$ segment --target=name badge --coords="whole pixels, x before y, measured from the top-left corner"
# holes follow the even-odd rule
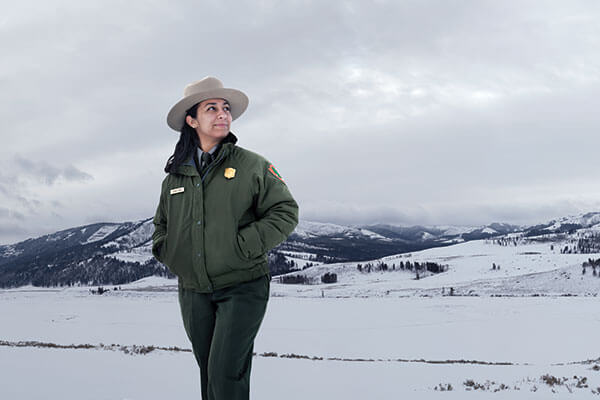
[[[171,195],[179,193],[184,192],[184,187],[178,187],[180,188],[175,188],[170,190],[170,193]]]

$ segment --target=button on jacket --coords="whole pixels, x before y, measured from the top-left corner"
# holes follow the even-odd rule
[[[286,239],[298,223],[298,206],[284,182],[271,164],[261,156],[236,145],[237,138],[230,132],[223,142],[208,168],[201,177],[192,158],[178,167],[176,173],[170,173],[163,179],[159,204],[153,221],[155,228],[152,238],[152,252],[155,258],[167,266],[179,279],[179,284],[185,288],[206,293],[239,283],[252,280],[269,273],[266,253]]]

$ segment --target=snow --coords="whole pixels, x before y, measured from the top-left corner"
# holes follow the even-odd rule
[[[322,275],[328,272],[337,274],[337,283],[331,284],[296,285],[275,283],[272,287],[272,291],[275,296],[327,297],[402,296],[420,295],[437,296],[447,293],[450,287],[461,290],[457,294],[502,295],[559,295],[564,294],[597,295],[600,291],[600,278],[592,276],[591,272],[584,276],[581,275],[581,264],[589,258],[600,258],[600,254],[560,254],[559,250],[564,244],[554,242],[554,250],[550,250],[550,243],[527,243],[516,246],[500,246],[492,241],[478,240],[415,252],[385,257],[371,262],[374,266],[380,261],[387,263],[390,269],[384,272],[376,271],[369,273],[358,271],[357,264],[366,265],[366,262],[324,264],[309,268],[304,271],[289,273],[296,276],[299,272],[319,283]],[[413,263],[434,262],[448,266],[448,271],[432,275],[416,280],[414,272],[399,269],[400,261]],[[500,265],[500,270],[492,270],[492,264]],[[396,271],[391,270],[392,264],[396,264]]]
[[[563,217],[557,220],[550,221],[550,226],[544,229],[551,231],[556,231],[564,225],[580,225],[585,228],[590,228],[600,224],[600,213],[594,212],[590,213],[574,216]]]
[[[116,239],[112,241],[106,243],[101,246],[104,247],[108,247],[115,246],[122,247],[124,246],[129,247],[133,247],[138,246],[143,243],[147,241],[151,236],[154,231],[154,226],[152,220],[148,220],[143,223],[137,228],[131,232]]]
[[[139,288],[147,289],[151,289],[159,287],[161,288],[170,287],[176,288],[177,284],[177,279],[171,279],[163,277],[154,276],[150,276],[121,286],[122,289],[141,289]]]
[[[443,231],[445,236],[446,235],[460,235],[465,233],[469,233],[477,229],[476,227],[468,226],[443,226],[439,225],[438,227],[437,225],[432,227],[433,229],[437,229]]]
[[[303,259],[308,259],[315,254],[312,253],[304,252],[290,251],[286,251],[288,250],[284,251],[281,251],[281,253],[287,256]]]
[[[560,218],[558,221],[559,224],[578,224],[584,227],[589,227],[600,223],[600,213],[596,212],[591,212],[589,213],[583,214],[575,216],[569,216]]]
[[[111,257],[122,261],[131,262],[140,262],[138,263],[143,264],[154,258],[151,251],[153,242],[149,241],[142,246],[126,249],[113,253],[107,255],[104,257]]]
[[[587,233],[598,234],[596,233],[600,232],[600,224],[596,224],[586,229],[582,229],[578,230],[578,232]]]
[[[358,231],[359,231],[361,235],[366,236],[373,239],[377,239],[387,241],[391,241],[391,239],[385,237],[372,231],[363,228],[359,228]]]
[[[558,230],[563,224],[562,222],[554,222],[553,224],[543,229],[544,230],[551,232]]]
[[[423,232],[421,238],[422,240],[426,240],[433,239],[436,237],[427,232]]]
[[[346,231],[348,227],[343,226],[331,223],[320,223],[300,220],[294,231],[294,233],[301,237],[306,238],[316,236],[328,236],[336,234],[340,234]]]
[[[305,252],[289,251],[280,251],[285,256],[286,260],[290,261],[294,261],[296,264],[296,269],[301,270],[309,264],[318,265],[322,264],[322,262],[315,261],[311,261],[309,257],[314,257],[314,254]]]
[[[294,231],[295,234],[303,238],[308,238],[322,236],[327,236],[342,235],[346,237],[361,236],[365,236],[374,239],[378,239],[388,241],[389,239],[369,230],[361,228],[356,228],[329,223],[309,222],[311,221],[300,220]]]
[[[16,249],[14,244],[9,245],[3,246],[4,248],[4,253],[3,251],[2,257],[7,257],[5,258],[11,257],[15,257],[19,255],[24,251],[22,250],[18,250]]]
[[[469,297],[355,298],[315,298],[271,297],[264,320],[256,340],[252,371],[251,398],[272,399],[307,399],[404,398],[437,399],[441,394],[433,388],[449,382],[455,390],[443,394],[444,398],[463,399],[466,391],[464,383],[468,378],[480,383],[493,380],[492,389],[504,382],[510,389],[494,393],[494,398],[509,399],[549,398],[552,389],[541,381],[541,376],[548,373],[558,377],[569,377],[572,392],[568,398],[586,398],[600,383],[600,373],[591,369],[594,363],[565,364],[598,358],[600,354],[590,342],[600,327],[596,297],[569,297],[483,298]],[[0,313],[3,317],[0,340],[13,341],[33,340],[61,344],[104,344],[174,346],[189,349],[190,345],[182,326],[176,291],[150,290],[157,285],[166,284],[172,287],[176,281],[152,278],[100,296],[90,294],[87,288],[37,291],[12,289],[0,291]],[[113,350],[58,349],[0,346],[0,366],[3,398],[18,399],[50,398],[71,399],[129,399],[200,398],[198,370],[191,352],[154,351],[146,355],[132,355]],[[589,388],[574,388],[572,380],[573,375],[588,377]],[[282,358],[286,353],[320,358],[324,360]],[[480,365],[463,361],[506,362],[513,365]],[[559,393],[569,393],[563,385],[554,389]],[[333,361],[327,357],[342,359],[371,361]],[[459,363],[449,363],[445,360],[464,360]],[[277,353],[276,357],[264,356],[269,352]]]
[[[292,400],[320,399],[341,400],[365,398],[380,399],[410,398],[419,399],[464,399],[466,395],[462,382],[469,378],[482,383],[489,380],[510,385],[511,390],[478,394],[484,398],[503,399],[536,399],[561,398],[551,392],[549,387],[537,382],[537,392],[530,391],[534,384],[522,384],[525,379],[538,379],[542,374],[551,373],[559,377],[588,376],[591,382],[598,382],[589,366],[557,366],[546,369],[534,366],[488,367],[474,367],[470,365],[432,365],[428,364],[320,361],[254,357],[249,398],[269,400],[281,399]],[[71,400],[121,399],[126,400],[189,399],[200,398],[197,367],[190,353],[168,354],[149,354],[145,356],[131,356],[111,352],[0,348],[0,369],[7,384],[3,385],[3,394],[9,399],[28,399],[41,398]],[[572,395],[563,387],[557,387],[557,392],[568,398],[591,398],[591,389],[573,389]],[[432,389],[439,384],[451,382],[455,390],[450,392],[439,393]],[[512,389],[512,385],[519,385],[519,391]],[[25,383],[23,376],[31,377]]]
[[[492,234],[496,234],[499,233],[495,230],[491,228],[487,227],[482,230],[482,233]]]
[[[294,261],[296,264],[296,269],[301,270],[305,267],[310,264],[315,265],[321,265],[322,263],[323,262],[312,261],[302,258],[298,258],[286,256],[287,261]]]
[[[599,398],[592,391],[600,386],[600,372],[591,368],[600,365],[600,353],[595,345],[600,325],[598,306],[600,278],[592,275],[590,267],[584,276],[580,264],[590,258],[600,258],[600,254],[559,254],[565,242],[539,243],[520,238],[517,245],[501,246],[488,239],[384,257],[370,263],[433,262],[448,265],[448,271],[414,280],[413,271],[358,272],[357,263],[321,264],[299,272],[317,280],[326,272],[335,272],[339,278],[336,284],[290,285],[271,281],[271,295],[264,321],[255,342],[250,397],[264,399],[318,399],[339,400],[370,398],[464,399],[468,389],[464,383],[470,379],[491,389],[478,395],[498,399],[544,399],[555,395],[573,398]],[[200,398],[198,369],[191,352],[155,350],[145,355],[120,352],[119,346],[191,347],[181,322],[176,280],[150,276],[101,295],[91,294],[89,287],[52,288],[25,287],[0,290],[0,368],[2,398],[17,399],[57,398],[64,399],[134,399]],[[90,344],[93,349],[14,347],[20,341],[36,341],[61,345]],[[550,387],[541,378],[546,374],[567,379],[566,384]],[[135,257],[135,250],[147,251],[146,245],[112,254],[116,257]],[[434,388],[451,383],[453,390],[442,394]],[[287,255],[302,261],[309,253],[297,252]],[[588,387],[577,387],[577,380],[586,377]],[[456,296],[447,296],[451,286]],[[492,263],[502,268],[492,271]]]
[[[82,242],[82,244],[86,244],[101,240],[108,236],[116,230],[122,225],[118,224],[108,224],[102,226],[95,232],[84,242]]]

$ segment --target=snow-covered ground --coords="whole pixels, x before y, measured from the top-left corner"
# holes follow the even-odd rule
[[[309,265],[318,265],[322,264],[322,262],[311,260],[311,256],[315,256],[313,254],[305,252],[287,251],[280,252],[285,256],[287,261],[293,261],[296,265],[295,269],[302,270],[305,266]]]
[[[590,269],[582,276],[581,263],[589,258],[600,258],[599,254],[560,254],[560,244],[523,244],[503,247],[483,240],[373,260],[399,266],[400,261],[434,262],[448,265],[448,271],[415,280],[413,272],[400,270],[367,273],[358,271],[355,263],[318,265],[299,272],[317,280],[324,272],[337,272],[337,284],[291,285],[272,282],[268,310],[255,344],[251,390],[253,399],[382,399],[403,398],[426,399],[461,399],[472,396],[497,399],[600,398],[600,351],[596,345],[600,328],[599,290],[600,280]],[[198,371],[180,320],[176,281],[152,276],[100,295],[92,294],[89,287],[46,289],[27,287],[0,291],[0,399],[155,399],[200,397]],[[492,270],[492,262],[502,268]],[[450,286],[456,296],[448,296]],[[69,345],[89,345],[85,349]],[[441,392],[450,385],[453,390]]]
[[[593,369],[600,362],[580,363],[600,356],[596,343],[600,322],[597,297],[443,297],[393,298],[318,298],[272,297],[256,342],[252,378],[252,399],[285,399],[432,398],[464,398],[467,392],[466,380],[485,385],[488,380],[489,391],[471,390],[487,397],[503,383],[508,388],[493,394],[495,398],[547,398],[552,389],[560,393],[572,391],[576,398],[587,398],[600,384],[600,372]],[[110,345],[190,348],[181,323],[176,291],[159,289],[161,281],[153,278],[141,283],[120,286],[122,290],[93,296],[87,288],[48,290],[26,288],[0,291],[0,341],[0,389],[5,399],[131,399],[200,398],[197,367],[190,352],[155,350],[147,354],[128,354]],[[13,347],[19,341],[34,341],[64,345],[90,344],[97,347],[90,349],[39,348],[31,346]],[[560,378],[567,377],[566,384],[551,387],[541,379],[546,374]],[[454,387],[451,392],[440,393],[435,387],[442,384]],[[587,389],[575,387],[586,376]],[[289,353],[308,358],[288,358]]]
[[[152,247],[152,242],[147,242],[146,244],[136,247],[130,248],[107,255],[106,257],[112,257],[122,261],[131,262],[140,262],[138,263],[143,264],[154,258],[151,251]]]
[[[334,297],[410,296],[436,296],[447,294],[451,286],[457,295],[502,295],[506,296],[537,295],[598,295],[600,291],[600,277],[593,276],[590,268],[586,275],[582,275],[582,263],[590,258],[599,259],[600,254],[560,254],[561,243],[528,243],[515,246],[500,246],[492,241],[478,240],[416,252],[386,257],[369,262],[374,265],[381,261],[389,265],[388,271],[359,272],[357,264],[365,266],[366,262],[358,262],[319,265],[289,275],[301,274],[311,278],[316,283],[320,282],[320,277],[327,272],[336,273],[338,282],[333,284],[295,285],[272,285],[273,296]],[[408,262],[433,262],[449,266],[447,271],[416,280],[414,272],[399,269],[400,262]],[[492,269],[493,264],[501,269]],[[395,270],[390,269],[395,265]]]

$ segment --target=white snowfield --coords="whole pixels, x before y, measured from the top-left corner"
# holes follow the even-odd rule
[[[597,297],[465,297],[357,298],[310,298],[272,297],[256,343],[251,388],[252,398],[275,399],[441,398],[465,398],[468,379],[489,389],[480,395],[506,399],[546,398],[554,391],[576,398],[588,398],[600,383],[599,352],[594,344],[600,324]],[[190,348],[182,326],[176,291],[158,291],[158,281],[93,296],[86,287],[51,291],[25,289],[0,291],[0,312],[3,317],[0,351],[1,392],[6,399],[132,399],[199,398],[197,367],[191,352],[155,350],[147,354],[127,354],[118,347],[151,346]],[[90,344],[92,349],[15,347],[22,340],[63,345]],[[551,387],[541,378],[546,374],[560,379],[569,378],[564,385]],[[586,377],[588,388],[577,388],[573,376]],[[441,393],[434,388],[449,384],[454,388],[451,392]],[[307,358],[289,358],[290,354]],[[591,363],[582,362],[589,359],[599,360]]]
[[[140,225],[139,227],[128,234],[121,236],[115,240],[106,243],[101,246],[103,247],[120,246],[124,246],[133,247],[138,246],[147,241],[154,231],[154,225],[152,220],[148,220]],[[98,232],[94,234],[95,236]],[[106,237],[107,235],[103,236]]]
[[[479,240],[415,252],[390,256],[371,261],[317,265],[302,271],[292,272],[286,275],[304,275],[313,279],[314,285],[294,285],[273,283],[272,290],[273,296],[332,297],[365,297],[378,296],[447,295],[452,287],[456,295],[543,295],[597,295],[600,291],[600,277],[594,277],[589,267],[586,276],[582,274],[582,263],[590,258],[599,259],[600,254],[561,254],[560,250],[566,243],[546,243],[524,244],[502,246],[491,241]],[[432,262],[449,266],[447,271],[415,279],[415,273],[407,270],[399,270],[400,262]],[[363,267],[368,263],[374,265],[385,261],[389,269],[385,271],[360,272],[357,267],[360,263]],[[337,274],[337,284],[321,284],[320,276],[328,272]],[[492,269],[494,264],[501,268]]]
[[[333,235],[340,235],[348,237],[355,237],[366,236],[375,239],[379,239],[385,241],[389,241],[389,239],[372,231],[362,228],[358,228],[339,225],[331,223],[309,222],[311,221],[300,220],[293,233],[303,238]]]
[[[151,260],[153,257],[151,250],[152,250],[152,243],[153,242],[149,241],[144,244],[139,246],[116,252],[107,255],[104,257],[110,257],[115,258],[122,261],[131,262],[139,262],[141,265]]]
[[[86,244],[98,241],[103,239],[108,236],[112,233],[117,229],[118,229],[120,225],[118,224],[107,224],[102,226],[84,242],[81,244]]]
[[[383,258],[384,263],[399,265],[400,261],[447,263],[448,271],[416,280],[411,271],[358,272],[355,263],[320,265],[296,272],[318,279],[326,272],[337,272],[337,284],[291,285],[272,282],[268,309],[255,345],[252,372],[251,399],[439,399],[489,398],[498,399],[600,398],[600,351],[596,345],[600,323],[599,292],[600,280],[589,268],[583,276],[581,263],[589,258],[600,258],[600,254],[560,254],[561,244],[526,244],[505,247],[484,240]],[[181,322],[176,280],[150,277],[121,287],[101,295],[91,294],[88,287],[46,289],[27,287],[0,291],[0,399],[122,399],[135,400],[200,398],[198,369],[189,350],[190,346]],[[83,343],[90,348],[68,348]],[[456,296],[448,296],[450,286]],[[492,271],[492,263],[501,267]]]

